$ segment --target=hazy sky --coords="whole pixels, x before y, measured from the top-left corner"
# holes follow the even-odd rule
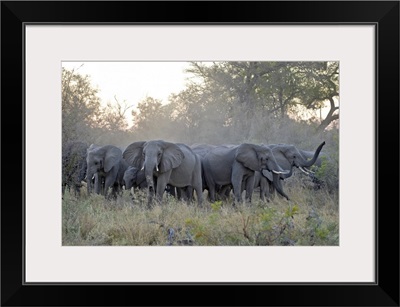
[[[69,70],[73,69],[77,72],[84,75],[90,75],[93,87],[98,87],[99,91],[99,96],[104,104],[108,102],[115,103],[114,95],[121,102],[125,100],[127,104],[136,106],[138,102],[149,96],[162,100],[162,104],[167,103],[168,96],[172,93],[179,93],[185,86],[185,77],[189,75],[184,74],[184,69],[189,66],[189,62],[63,62],[62,66]]]

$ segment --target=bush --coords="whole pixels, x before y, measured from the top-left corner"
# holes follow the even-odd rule
[[[306,189],[296,184],[285,186],[293,200],[289,202],[276,195],[273,202],[265,203],[255,198],[252,204],[245,203],[234,206],[227,202],[206,203],[205,208],[198,208],[195,203],[188,204],[172,197],[164,198],[163,204],[157,204],[150,208],[147,207],[145,192],[140,192],[135,195],[135,202],[132,202],[127,191],[115,201],[106,201],[101,195],[84,195],[79,199],[67,192],[63,201],[63,245],[111,245],[148,246],[155,245],[160,246],[179,245],[216,246],[299,245],[303,246],[322,245],[338,245],[339,239],[339,215],[336,195],[331,195],[324,190],[315,191]]]

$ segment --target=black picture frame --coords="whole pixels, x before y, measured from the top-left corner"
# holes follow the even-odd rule
[[[168,2],[142,1],[1,1],[1,146],[1,306],[10,306],[219,306],[399,306],[399,199],[398,195],[399,119],[399,1],[258,1]],[[376,26],[376,166],[376,256],[376,283],[360,284],[345,283],[297,284],[278,283],[274,284],[251,283],[247,284],[190,283],[152,284],[24,284],[24,267],[23,213],[24,201],[25,138],[24,123],[24,24],[33,22],[47,24],[93,23],[184,24],[348,24],[371,24]],[[385,152],[390,152],[390,166],[385,162],[389,159]]]

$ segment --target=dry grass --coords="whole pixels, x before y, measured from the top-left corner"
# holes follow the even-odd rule
[[[303,246],[323,245],[328,246],[339,246],[339,215],[338,194],[330,194],[325,190],[311,190],[303,187],[300,182],[287,182],[285,188],[291,197],[291,202],[276,196],[269,204],[259,201],[255,192],[252,204],[241,204],[234,206],[228,202],[206,203],[202,209],[195,204],[188,204],[170,197],[160,204],[147,208],[145,192],[137,194],[134,203],[130,198],[127,191],[115,201],[106,201],[102,196],[94,195],[88,197],[83,193],[79,200],[67,192],[63,201],[63,245],[95,245],[146,246],[155,245],[160,246],[173,245],[220,246],[290,245]]]

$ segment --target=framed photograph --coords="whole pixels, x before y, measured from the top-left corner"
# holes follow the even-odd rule
[[[2,132],[1,305],[14,306],[228,305],[251,306],[399,306],[399,203],[398,194],[399,120],[399,1],[331,2],[327,1],[191,2],[106,2],[33,2],[3,1],[1,5],[2,47]]]

